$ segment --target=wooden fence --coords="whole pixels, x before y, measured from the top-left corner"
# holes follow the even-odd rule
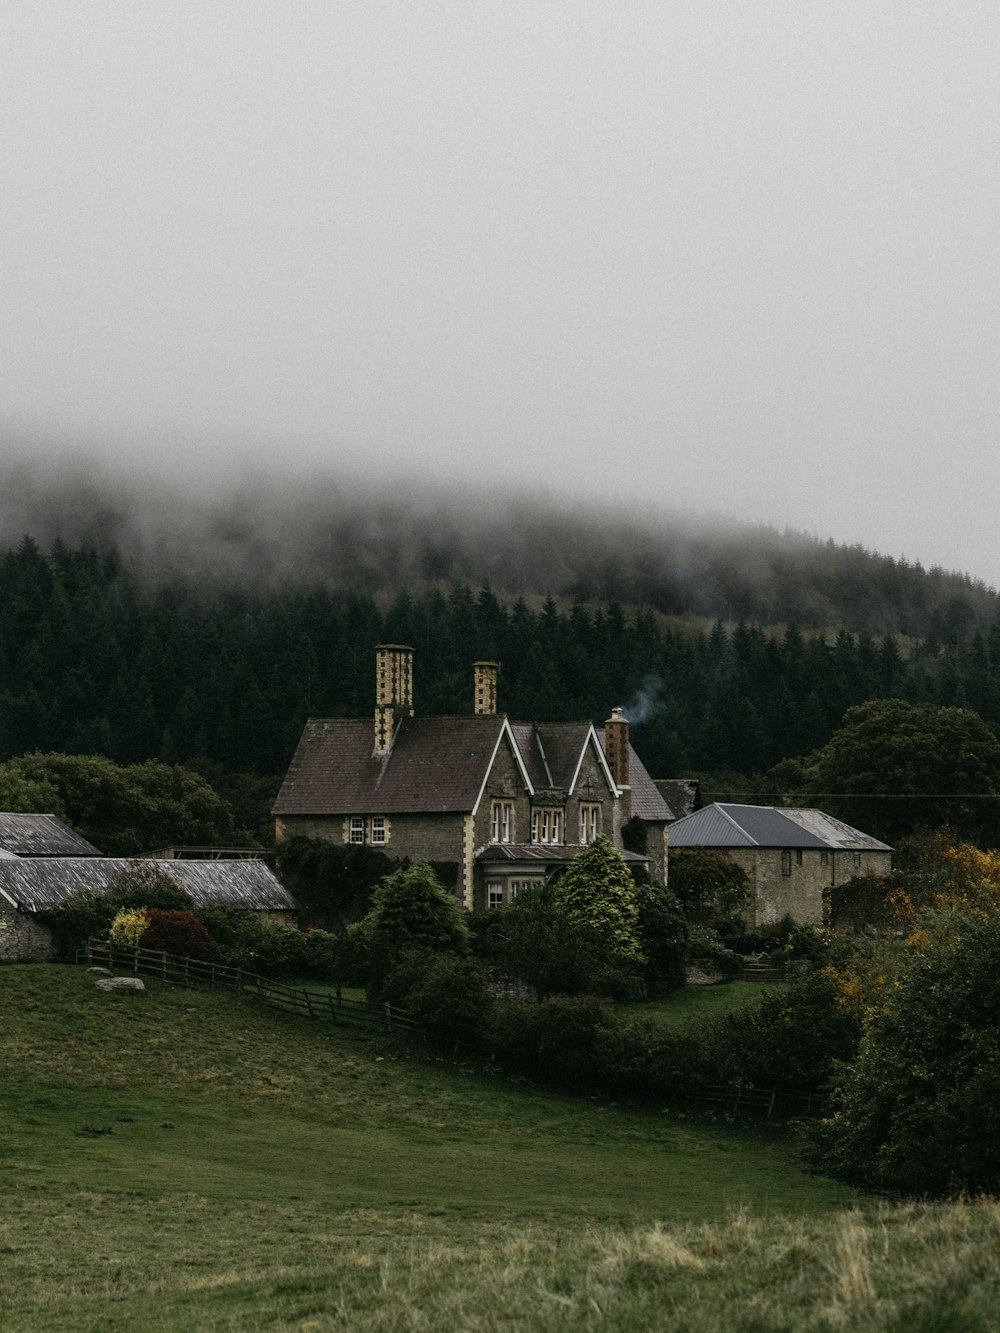
[[[424,1036],[423,1030],[412,1016],[389,1003],[379,1006],[341,996],[339,991],[314,991],[281,983],[248,971],[146,949],[117,949],[108,942],[91,941],[77,953],[77,962],[90,966],[102,966],[121,972],[150,975],[170,984],[202,989],[219,990],[255,999],[273,1007],[311,1019]],[[778,1121],[824,1114],[828,1101],[823,1094],[737,1086],[688,1084],[665,1096],[656,1095],[672,1105],[718,1113],[726,1117],[755,1118]],[[461,1041],[454,1043],[453,1057],[494,1062],[494,1054],[482,1046]]]
[[[414,1019],[404,1011],[387,1003],[380,1006],[342,996],[338,991],[314,991],[284,984],[245,970],[142,948],[118,949],[107,942],[89,941],[83,950],[78,951],[77,960],[89,966],[103,966],[115,971],[149,975],[171,984],[202,989],[219,990],[256,999],[271,1006],[312,1019],[390,1030],[422,1031]]]

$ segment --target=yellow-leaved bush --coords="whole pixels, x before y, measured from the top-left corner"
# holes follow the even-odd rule
[[[145,909],[128,909],[122,908],[113,920],[109,929],[109,939],[114,946],[120,948],[134,948],[139,946],[148,925],[148,917]]]

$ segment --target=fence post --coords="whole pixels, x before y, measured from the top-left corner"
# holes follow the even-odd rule
[[[389,1030],[391,1030],[392,1023],[391,1016],[391,1008],[390,1004],[387,1000],[384,1004],[385,1027]]]
[[[328,992],[327,999],[328,997],[328,1006],[330,1011],[331,1019],[335,1024],[338,1022],[337,1014],[337,1010],[334,1004],[334,996]]]
[[[139,949],[137,944],[134,948],[133,959],[133,972],[136,976],[138,972]]]
[[[165,950],[161,952],[161,975],[164,980],[166,980],[167,954]]]

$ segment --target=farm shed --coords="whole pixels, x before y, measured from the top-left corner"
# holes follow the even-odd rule
[[[269,920],[284,924],[295,924],[299,905],[261,860],[185,860],[163,861],[96,857],[30,858],[9,857],[0,859],[0,961],[45,961],[55,956],[50,933],[34,916],[40,911],[57,909],[71,893],[83,887],[102,891],[116,874],[134,864],[155,864],[157,870],[174,880],[191,898],[196,906],[215,905],[256,912]]]
[[[0,812],[0,855],[37,858],[64,857],[101,857],[101,852],[80,835],[51,814],[29,814],[13,812]]]

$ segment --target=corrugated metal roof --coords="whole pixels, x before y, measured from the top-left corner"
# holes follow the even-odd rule
[[[295,912],[299,905],[264,863],[259,861],[147,861],[137,858],[74,857],[0,860],[0,892],[24,911],[30,912],[58,908],[72,892],[83,887],[102,891],[115,874],[138,862],[153,866],[173,880],[189,894],[196,906],[213,904],[255,910]]]
[[[0,812],[0,849],[22,857],[68,857],[101,856],[100,852],[85,839],[53,815],[45,813],[29,814],[14,812]]]
[[[889,850],[887,845],[817,810],[797,810],[724,803],[715,803],[677,821],[670,826],[670,845],[672,849],[684,847],[742,847],[817,848],[827,850],[854,849]]]

